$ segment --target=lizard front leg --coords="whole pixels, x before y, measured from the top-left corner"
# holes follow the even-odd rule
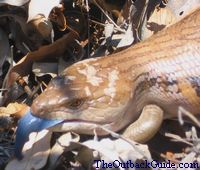
[[[147,141],[153,137],[159,129],[163,121],[163,110],[159,107],[156,105],[146,105],[143,109],[141,114],[139,118],[133,123],[128,126],[123,133],[123,137],[128,138],[137,142],[143,143]]]

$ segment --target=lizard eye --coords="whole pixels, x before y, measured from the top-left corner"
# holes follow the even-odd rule
[[[80,108],[80,107],[84,102],[84,100],[82,99],[74,99],[68,103],[69,108],[74,110]]]

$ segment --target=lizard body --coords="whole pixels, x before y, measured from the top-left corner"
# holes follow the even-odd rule
[[[182,106],[186,109],[195,114],[199,113],[200,99],[200,8],[193,13],[174,25],[158,33],[147,40],[129,48],[123,51],[110,56],[93,59],[88,59],[77,63],[67,68],[62,75],[52,80],[47,89],[33,102],[32,109],[33,114],[41,118],[52,119],[77,120],[92,122],[96,122],[100,124],[115,124],[111,129],[116,131],[136,120],[139,116],[144,106],[151,104],[159,105],[164,111],[164,118],[175,117],[177,113],[178,106]]]
[[[92,134],[97,125],[104,126],[114,131],[120,130],[130,124],[132,124],[125,131],[124,135],[140,142],[144,142],[152,137],[157,132],[164,118],[169,118],[176,117],[179,105],[183,107],[195,115],[200,113],[200,20],[200,9],[198,9],[175,24],[159,32],[146,40],[118,53],[105,57],[84,60],[74,64],[64,70],[62,74],[51,81],[46,90],[34,100],[31,109],[33,116],[48,120],[64,120],[65,124],[61,124],[60,129],[65,130],[74,131],[79,133]],[[101,135],[105,134],[105,130],[97,129],[97,133]]]

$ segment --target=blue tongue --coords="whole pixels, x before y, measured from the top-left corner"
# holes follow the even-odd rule
[[[18,127],[16,132],[15,149],[15,155],[18,159],[22,159],[23,158],[22,151],[24,144],[28,141],[29,135],[32,132],[38,132],[44,129],[51,128],[49,127],[55,126],[55,125],[60,123],[64,121],[62,120],[53,120],[43,119],[36,117],[32,115],[30,110],[29,110],[24,117],[21,118],[18,123]]]

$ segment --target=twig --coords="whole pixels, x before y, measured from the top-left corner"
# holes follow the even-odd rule
[[[25,44],[27,43],[22,42],[23,45],[28,52],[31,52],[30,47],[29,49],[28,45]]]
[[[105,24],[91,19],[89,19],[89,21],[95,24],[97,24],[104,27],[107,25]],[[119,30],[118,27],[114,27],[114,31],[115,30],[120,32],[121,31],[121,27]],[[124,33],[124,32],[123,31],[123,33]]]
[[[125,33],[126,31],[122,29],[109,17],[101,7],[96,1],[97,0],[93,0],[93,1],[95,4],[102,12],[108,19],[120,32]]]
[[[165,133],[166,138],[167,137],[171,137],[169,138],[175,139],[175,141],[182,142],[187,144],[191,146],[193,146],[193,144],[184,139],[177,135],[169,133]]]
[[[0,89],[0,91],[8,91],[8,89]]]
[[[178,118],[181,125],[185,124],[184,123],[182,114],[183,116],[183,114],[188,117],[199,127],[200,127],[200,123],[196,117],[192,114],[183,108],[184,107],[179,106],[178,111]]]
[[[145,0],[144,8],[142,9],[142,13],[141,13],[139,21],[137,27],[135,28],[136,34],[138,40],[141,41],[142,38],[141,35],[139,37],[139,31],[138,30],[142,31],[142,30],[145,20],[147,20],[147,9],[149,2],[149,0]],[[140,28],[142,29],[139,29]]]
[[[88,38],[90,38],[90,31],[89,18],[90,20],[89,9],[88,0],[86,0],[86,4],[87,16],[87,22],[88,22],[87,26]],[[89,41],[87,48],[87,53],[89,59],[90,54],[89,56],[90,50],[90,43]]]
[[[13,67],[14,63],[13,54],[13,50],[14,46],[12,45],[10,48],[10,66],[8,71],[4,79],[2,86],[3,89],[7,89],[5,88],[6,86],[7,81],[9,74],[10,71]]]

